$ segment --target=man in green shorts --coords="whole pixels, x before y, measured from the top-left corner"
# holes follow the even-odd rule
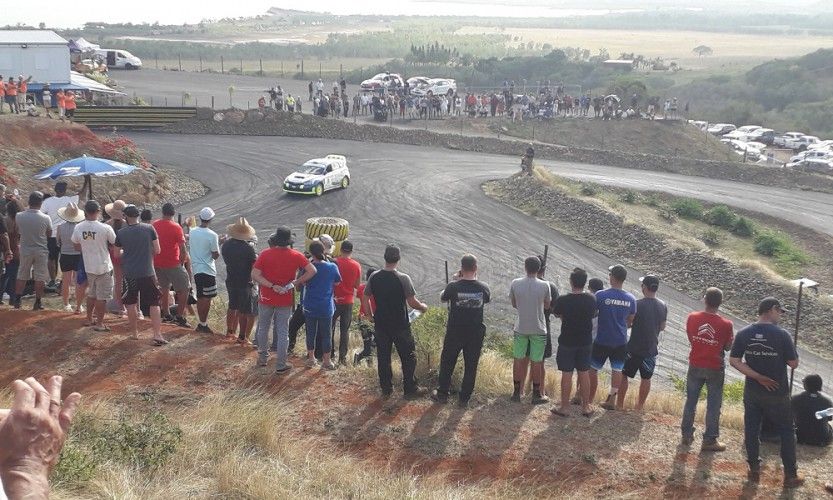
[[[526,258],[524,265],[527,276],[513,281],[510,288],[510,300],[513,306],[518,312],[514,327],[513,355],[514,359],[513,373],[514,389],[511,401],[520,402],[522,385],[526,375],[529,362],[532,361],[533,404],[542,404],[548,402],[548,398],[541,393],[542,375],[542,366],[546,344],[546,326],[544,310],[551,307],[551,293],[549,284],[537,277],[542,262],[535,256]]]

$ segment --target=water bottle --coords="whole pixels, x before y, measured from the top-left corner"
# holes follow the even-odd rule
[[[409,323],[412,323],[422,315],[422,312],[421,312],[417,310],[411,310],[409,314],[408,313]]]
[[[826,418],[833,417],[833,407],[827,409],[815,412],[816,419],[820,420],[824,420]]]

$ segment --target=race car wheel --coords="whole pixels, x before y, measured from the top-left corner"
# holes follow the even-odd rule
[[[323,186],[322,184],[317,184],[319,185],[316,185],[313,192],[314,192],[315,196],[320,196],[322,195],[324,191]]]
[[[341,187],[342,189],[346,189],[349,185],[350,182],[349,177],[345,176],[342,180],[341,183]]]
[[[307,239],[313,239],[318,237],[323,234],[328,234],[337,242],[347,239],[349,232],[349,223],[345,220],[340,218],[326,217],[315,217],[307,220],[305,226],[305,235]]]

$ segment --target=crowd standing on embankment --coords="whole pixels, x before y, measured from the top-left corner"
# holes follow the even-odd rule
[[[60,265],[64,310],[87,316],[84,325],[99,333],[109,333],[107,310],[128,318],[128,331],[138,340],[149,325],[152,345],[163,349],[168,343],[161,331],[163,321],[190,328],[186,315],[196,305],[197,333],[215,335],[208,322],[212,299],[218,295],[216,260],[223,257],[227,270],[226,339],[257,348],[256,366],[268,366],[270,354],[276,358],[274,373],[279,376],[299,367],[291,361],[300,327],[306,326],[304,367],[329,370],[365,359],[375,350],[379,384],[383,398],[393,397],[392,355],[394,346],[402,366],[404,399],[415,400],[429,396],[439,404],[447,403],[451,394],[451,376],[461,351],[465,365],[457,403],[467,407],[473,392],[485,335],[484,308],[495,300],[488,285],[478,280],[478,258],[467,253],[439,299],[450,307],[436,390],[429,393],[416,379],[416,342],[410,324],[429,308],[418,298],[411,278],[398,269],[403,256],[397,245],[386,246],[381,269],[363,275],[352,241],[341,241],[341,256],[334,257],[334,240],[325,234],[312,241],[304,253],[294,249],[292,230],[282,225],[268,239],[268,249],[256,252],[257,233],[242,216],[220,236],[211,227],[216,214],[207,206],[183,226],[173,221],[177,209],[169,202],[162,207],[162,217],[154,222],[151,212],[118,200],[103,207],[99,202],[68,194],[66,183],[57,182],[53,197],[36,191],[29,194],[26,203],[0,185],[0,250],[3,256],[2,288],[14,309],[21,309],[23,296],[34,293],[33,311],[44,309],[43,294],[47,287],[55,289]],[[587,418],[600,410],[594,406],[600,373],[609,363],[611,384],[601,409],[622,412],[631,380],[640,375],[636,411],[641,411],[650,393],[661,334],[667,324],[668,307],[658,296],[661,280],[652,274],[640,278],[642,299],[622,289],[629,275],[621,264],[609,266],[608,287],[579,267],[570,272],[569,290],[561,294],[553,282],[544,281],[545,261],[538,255],[524,260],[523,276],[512,282],[508,299],[517,312],[513,330],[513,402],[549,403],[544,384],[544,360],[555,354],[555,364],[562,374],[560,402],[551,409],[554,418],[570,417],[573,402]],[[719,315],[723,292],[710,287],[704,294],[704,310],[690,313],[685,327],[691,344],[685,403],[681,425],[681,445],[694,444],[694,414],[702,387],[707,387],[706,414],[701,453],[720,452],[727,448],[719,439],[726,351],[730,365],[744,375],[744,434],[750,482],[760,481],[759,444],[762,430],[780,438],[785,488],[799,487],[804,481],[797,471],[796,442],[824,447],[831,443],[830,400],[821,395],[822,381],[816,374],[804,378],[805,392],[790,399],[787,368],[796,368],[799,360],[790,335],[779,325],[784,309],[778,300],[769,296],[759,301],[758,321],[733,334],[732,323]],[[61,407],[59,379],[46,390],[32,379],[15,383],[17,412],[34,405],[44,421],[64,415],[56,442],[61,442],[78,398]],[[356,298],[361,302],[358,316],[365,348],[350,359],[347,346]],[[13,439],[17,413],[0,413],[0,440]],[[560,335],[552,333],[550,316],[560,318]],[[9,464],[9,454],[0,451],[0,467]],[[576,397],[571,400],[573,372],[577,374]]]

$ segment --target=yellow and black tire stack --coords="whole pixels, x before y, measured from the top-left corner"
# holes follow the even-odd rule
[[[349,223],[345,219],[330,217],[314,217],[308,219],[305,224],[305,250],[308,250],[312,240],[324,234],[330,235],[335,242],[335,246],[333,250],[333,256],[337,257],[340,253],[341,243],[348,238],[349,232]]]

